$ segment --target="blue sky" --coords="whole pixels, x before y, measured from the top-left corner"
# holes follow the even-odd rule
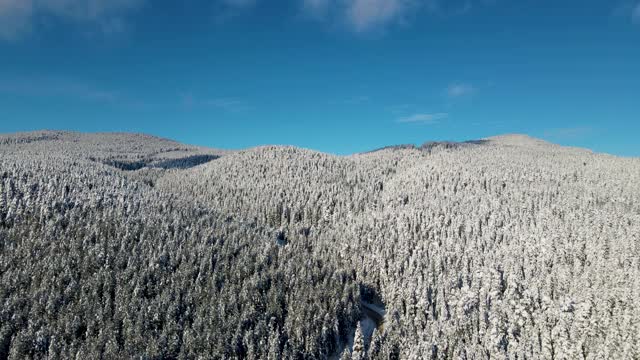
[[[241,148],[264,144],[291,144],[344,155],[391,144],[420,143],[431,140],[465,140],[506,133],[524,133],[556,142],[626,156],[640,156],[640,0],[260,0],[157,1],[153,0],[0,0],[0,132],[46,129],[145,132],[189,143],[226,148]]]

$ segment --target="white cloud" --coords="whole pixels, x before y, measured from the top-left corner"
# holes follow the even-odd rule
[[[100,29],[108,33],[116,32],[124,28],[123,17],[132,11],[142,6],[145,0],[0,0],[0,39],[9,40],[15,40],[35,27],[34,20],[40,16],[49,16],[64,20],[86,23],[95,25]]]
[[[359,32],[367,31],[380,26],[383,26],[402,19],[414,3],[412,0],[352,0],[347,13],[348,19],[355,30]]]
[[[382,28],[391,24],[404,22],[410,11],[422,4],[419,0],[302,0],[302,5],[303,11],[312,17],[318,19],[324,19],[328,15],[338,18],[354,31],[361,33]],[[423,3],[430,3],[430,0]]]
[[[434,113],[432,114],[420,113],[398,119],[397,122],[402,123],[413,123],[434,124],[440,120],[444,119],[448,117],[448,113]]]
[[[446,92],[448,97],[453,98],[457,98],[473,94],[477,91],[473,85],[464,83],[455,83],[448,86]]]
[[[447,0],[302,0],[302,7],[305,12],[315,18],[321,19],[335,16],[356,32],[361,33],[380,29],[395,24],[406,24],[416,12],[424,10],[429,13],[444,16],[462,15],[470,12],[477,1],[485,5],[491,5],[495,0],[459,0],[455,1]]]

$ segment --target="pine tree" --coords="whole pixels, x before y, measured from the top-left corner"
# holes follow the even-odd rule
[[[350,353],[348,348],[345,348],[342,353],[340,357],[340,360],[352,360],[352,358],[351,353]]]
[[[353,350],[351,356],[353,360],[366,360],[366,354],[364,340],[364,336],[363,336],[361,323],[362,322],[358,321],[356,329],[354,336]]]
[[[382,340],[383,340],[378,329],[374,329],[368,350],[368,354],[370,359],[376,359],[377,357],[380,353],[382,346]]]

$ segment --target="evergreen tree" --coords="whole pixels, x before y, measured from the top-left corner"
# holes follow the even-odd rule
[[[354,360],[364,360],[367,358],[365,349],[364,338],[362,333],[362,329],[361,322],[358,320],[356,330],[354,336],[353,348],[351,354],[351,358]]]

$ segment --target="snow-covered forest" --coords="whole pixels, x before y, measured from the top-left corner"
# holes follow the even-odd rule
[[[141,134],[86,134],[46,131],[0,135],[0,359],[96,359],[100,358],[191,359],[640,359],[640,160],[593,153],[583,149],[563,147],[521,135],[508,135],[461,143],[426,143],[422,146],[393,146],[352,156],[337,156],[294,147],[270,146],[234,151],[201,148]]]

